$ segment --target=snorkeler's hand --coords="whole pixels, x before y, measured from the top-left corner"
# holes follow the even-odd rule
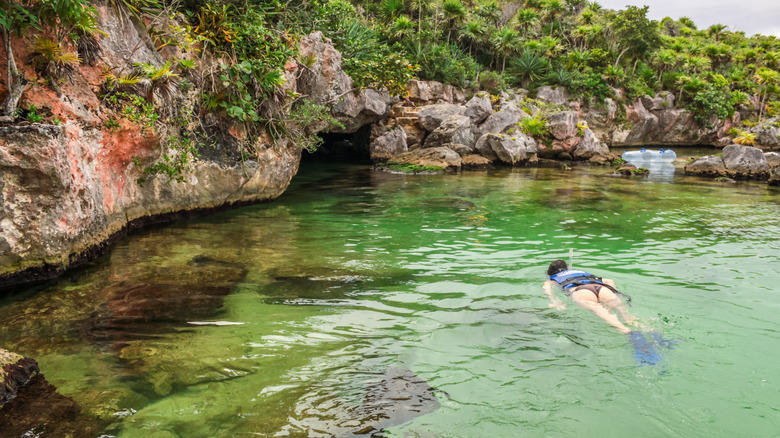
[[[564,303],[560,302],[551,302],[549,305],[550,308],[553,308],[557,310],[564,310],[566,309],[566,305]]]

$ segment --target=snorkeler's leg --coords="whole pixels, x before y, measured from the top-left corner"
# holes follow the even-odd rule
[[[588,290],[579,290],[573,292],[571,295],[573,301],[580,306],[591,311],[620,332],[626,334],[630,332],[630,329],[621,322],[616,315],[610,312],[598,302],[595,294]]]
[[[627,307],[623,301],[611,290],[603,286],[599,291],[599,301],[609,308],[617,311],[622,317],[626,324],[633,324],[637,322],[637,318],[629,312]]]

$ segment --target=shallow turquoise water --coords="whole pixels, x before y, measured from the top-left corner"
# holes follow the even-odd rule
[[[367,403],[366,390],[393,370],[407,370],[437,389],[440,406],[392,423],[387,430],[391,436],[491,437],[496,436],[690,437],[775,436],[780,429],[779,315],[780,192],[761,183],[721,184],[694,178],[623,179],[606,176],[607,169],[519,169],[444,175],[394,175],[359,166],[308,165],[280,200],[139,232],[117,244],[107,256],[55,282],[14,294],[0,302],[0,345],[38,359],[48,380],[106,422],[106,433],[118,437],[173,436],[344,436],[360,427],[359,408]],[[637,366],[629,341],[588,312],[570,304],[565,311],[552,310],[540,289],[548,263],[555,258],[568,259],[572,248],[574,266],[614,279],[621,290],[633,297],[632,312],[649,328],[679,342],[657,367]]]

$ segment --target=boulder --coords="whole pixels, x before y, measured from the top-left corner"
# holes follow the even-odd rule
[[[610,155],[609,148],[601,143],[591,129],[585,128],[583,137],[575,147],[572,154],[573,158],[588,160],[597,157],[601,157],[605,159]]]
[[[373,140],[370,145],[370,151],[371,159],[375,161],[384,161],[396,155],[404,153],[408,151],[406,130],[402,127],[396,127],[396,128]]]
[[[768,184],[772,186],[780,186],[780,167],[776,167],[771,170],[769,180],[768,179]]]
[[[480,137],[477,143],[476,147],[480,154],[486,158],[493,161],[499,160],[505,163],[513,165],[535,159],[537,150],[535,140],[531,137],[522,133],[518,133],[512,136],[500,134],[487,133]]]
[[[764,146],[776,146],[780,145],[780,129],[774,126],[768,125],[762,125],[755,131],[756,135],[756,140],[757,144]]]
[[[763,154],[767,163],[771,169],[777,168],[780,164],[780,153],[774,152],[767,152]]]
[[[493,167],[491,161],[487,158],[480,155],[474,154],[462,155],[462,169],[466,170],[467,169],[471,170],[480,169],[489,169]]]
[[[569,98],[568,90],[564,87],[557,87],[543,86],[538,89],[537,92],[536,98],[545,102],[554,104],[559,105],[567,105]]]
[[[455,143],[464,145],[470,147],[474,145],[475,137],[473,130],[473,126],[469,117],[459,114],[455,114],[444,120],[439,127],[426,137],[423,147],[426,148],[439,147],[447,143]]]
[[[18,390],[25,385],[40,372],[37,362],[33,359],[24,357],[18,354],[0,348],[0,408],[12,399],[16,397]]]
[[[686,174],[704,176],[718,177],[726,175],[726,169],[722,158],[715,155],[708,155],[696,159],[693,161],[685,165],[684,170]]]
[[[626,176],[644,176],[649,174],[649,170],[645,168],[638,168],[635,166],[629,164],[619,167],[614,173]]]
[[[476,153],[476,149],[462,144],[452,143],[447,143],[441,146],[451,149],[456,152],[462,157]]]
[[[722,152],[724,164],[728,175],[734,178],[765,179],[769,178],[769,172],[770,168],[762,150],[754,147],[734,144],[725,147]]]
[[[407,89],[410,99],[414,102],[423,104],[442,101],[452,103],[461,103],[465,101],[465,97],[462,91],[459,90],[451,85],[446,85],[436,81],[427,81],[413,80],[409,82]]]
[[[548,129],[553,137],[559,140],[564,140],[576,136],[578,131],[577,122],[578,124],[578,114],[574,111],[564,111],[562,112],[557,112],[548,117]]]
[[[480,135],[488,133],[500,133],[511,127],[515,126],[516,123],[529,117],[528,114],[513,104],[510,103],[503,106],[501,110],[491,115],[478,127],[477,131]]]
[[[436,147],[432,148],[419,149],[412,151],[393,157],[391,161],[402,164],[408,164],[427,167],[439,167],[446,170],[458,170],[461,166],[461,157],[454,151],[445,147]]]
[[[471,119],[472,123],[477,124],[481,123],[489,116],[493,114],[492,106],[489,94],[485,92],[481,92],[476,94],[473,98],[466,103],[466,108],[464,114]]]
[[[443,121],[451,116],[455,115],[464,114],[465,108],[459,105],[444,103],[429,106],[424,108],[419,111],[417,116],[423,128],[430,132],[434,131],[441,125]]]

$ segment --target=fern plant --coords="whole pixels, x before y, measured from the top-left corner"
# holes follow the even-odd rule
[[[48,38],[41,36],[36,37],[31,46],[30,59],[31,64],[39,76],[49,79],[54,79],[71,78],[76,68],[80,64],[80,59],[76,53],[67,51],[63,49],[60,43]]]
[[[174,63],[169,59],[163,66],[157,67],[150,64],[142,63],[135,64],[141,74],[142,78],[138,83],[141,89],[145,94],[146,99],[149,103],[154,104],[155,95],[158,95],[162,103],[167,106],[170,106],[179,91],[179,75],[173,71]]]

